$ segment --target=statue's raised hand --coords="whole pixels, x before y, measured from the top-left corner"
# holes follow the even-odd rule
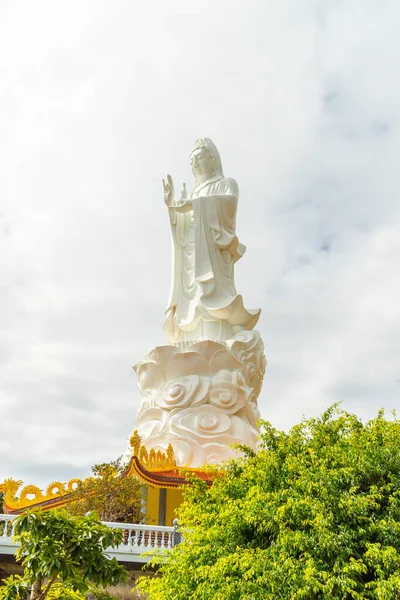
[[[163,178],[164,201],[167,206],[172,206],[174,203],[174,187],[172,179],[172,178],[168,173],[167,178],[167,183]]]

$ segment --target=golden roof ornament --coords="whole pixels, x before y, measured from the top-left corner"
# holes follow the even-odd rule
[[[18,496],[18,491],[24,482],[10,478],[0,484],[0,492],[4,492],[4,503],[9,511],[13,511],[30,508],[48,501],[58,501],[64,496],[72,492],[75,487],[80,483],[81,479],[72,479],[67,483],[57,482],[53,482],[48,485],[45,491],[34,485],[28,485],[24,486]]]
[[[142,446],[142,439],[137,430],[136,429],[130,439],[130,446],[132,450],[132,455],[138,459],[143,466],[149,471],[171,470],[175,468],[175,461],[173,448],[170,443],[165,453],[160,450],[156,450],[152,447],[149,452],[143,444]]]

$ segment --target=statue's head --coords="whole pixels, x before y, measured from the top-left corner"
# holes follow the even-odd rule
[[[223,173],[221,159],[218,150],[210,138],[200,138],[196,140],[194,148],[190,155],[190,165],[196,180],[197,185],[201,184],[216,176],[223,177]]]

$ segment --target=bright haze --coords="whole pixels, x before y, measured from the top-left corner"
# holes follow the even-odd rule
[[[12,477],[40,485],[89,474],[91,464],[112,460],[124,451],[141,399],[131,366],[163,341],[162,322],[168,296],[170,273],[170,233],[161,180],[171,172],[178,194],[183,182],[193,188],[188,156],[197,137],[211,137],[221,154],[225,175],[238,179],[240,191],[237,231],[248,251],[236,266],[236,284],[248,308],[262,308],[259,328],[265,343],[268,366],[260,401],[262,417],[286,430],[304,416],[316,416],[335,401],[366,420],[400,407],[400,214],[399,185],[400,125],[399,36],[400,3],[396,0],[340,0],[333,2],[278,0],[132,1],[128,0],[4,1],[0,5],[0,479]]]

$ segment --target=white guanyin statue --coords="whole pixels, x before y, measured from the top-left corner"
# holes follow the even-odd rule
[[[260,310],[245,310],[242,297],[237,293],[234,281],[234,263],[243,256],[246,249],[239,241],[235,231],[239,190],[235,179],[224,177],[219,153],[214,143],[209,138],[199,138],[190,156],[190,165],[196,181],[195,187],[187,199],[185,183],[179,201],[175,202],[172,178],[168,175],[166,184],[163,180],[165,202],[168,207],[174,246],[174,266],[170,297],[164,327],[168,343],[204,339],[225,340],[244,329],[252,330],[259,318]]]
[[[165,202],[168,208],[172,232],[174,253],[171,292],[164,323],[167,345],[156,347],[140,362],[134,366],[143,400],[133,429],[138,430],[145,448],[164,451],[171,443],[178,467],[199,467],[209,464],[218,464],[237,454],[232,444],[244,444],[256,449],[259,415],[257,401],[261,388],[266,364],[263,343],[258,332],[253,329],[259,318],[260,310],[249,310],[244,307],[242,296],[237,293],[234,280],[234,263],[244,255],[245,248],[236,235],[236,216],[238,200],[238,185],[234,179],[224,177],[219,153],[213,142],[207,138],[199,138],[190,156],[190,164],[197,183],[188,198],[185,183],[178,201],[174,196],[174,186],[170,175],[163,181]]]

